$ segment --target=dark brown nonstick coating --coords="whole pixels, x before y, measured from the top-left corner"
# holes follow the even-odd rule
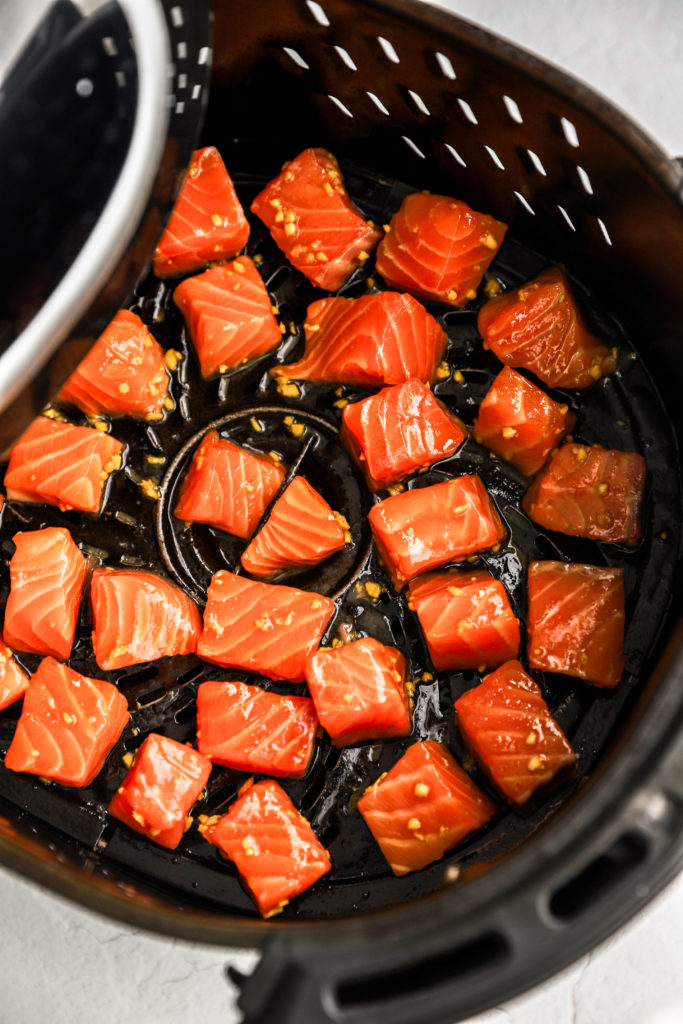
[[[237,567],[243,544],[208,526],[181,524],[172,515],[178,485],[197,442],[211,423],[224,436],[260,451],[277,451],[291,474],[300,471],[350,523],[353,544],[318,568],[287,576],[286,582],[335,596],[337,611],[325,638],[371,635],[405,652],[417,684],[413,731],[410,738],[337,750],[323,737],[304,780],[283,783],[332,855],[333,871],[285,910],[284,917],[319,918],[390,906],[451,884],[495,862],[540,826],[594,768],[639,689],[641,671],[656,639],[670,601],[680,525],[670,512],[679,506],[675,440],[652,380],[622,333],[618,309],[606,310],[575,281],[575,290],[588,324],[619,349],[618,372],[583,393],[552,391],[578,415],[573,437],[582,442],[644,453],[648,466],[644,538],[635,548],[591,542],[542,531],[521,511],[520,501],[529,481],[469,438],[455,455],[410,480],[408,487],[426,486],[460,473],[480,473],[509,529],[509,539],[500,552],[475,559],[505,583],[517,615],[525,621],[525,566],[532,557],[624,566],[627,601],[626,666],[623,680],[611,694],[566,677],[533,673],[578,755],[578,775],[526,818],[502,808],[489,825],[436,864],[403,879],[394,878],[354,806],[363,789],[394,763],[410,743],[427,737],[445,741],[484,789],[488,785],[466,754],[453,722],[453,700],[479,680],[474,672],[433,674],[420,630],[403,597],[396,596],[372,549],[366,515],[373,501],[359,472],[338,441],[341,397],[353,400],[369,392],[306,383],[299,398],[283,398],[266,371],[275,362],[290,362],[301,353],[306,305],[321,294],[288,265],[263,226],[254,217],[247,251],[255,258],[286,331],[278,351],[221,378],[202,379],[180,315],[172,303],[172,285],[160,283],[148,272],[139,284],[134,306],[163,346],[185,354],[173,380],[174,410],[153,426],[124,418],[112,422],[111,433],[129,445],[123,471],[112,479],[103,513],[95,519],[39,505],[6,504],[1,516],[2,600],[7,596],[13,533],[53,525],[66,525],[84,551],[103,564],[146,567],[172,577],[201,602],[213,571]],[[106,816],[106,804],[126,771],[121,755],[137,748],[148,731],[161,731],[178,740],[195,742],[195,692],[201,680],[242,677],[189,656],[109,673],[99,672],[92,655],[89,601],[84,601],[71,665],[82,672],[116,681],[128,698],[132,720],[94,785],[74,791],[0,769],[0,800],[71,836],[81,847],[83,857],[131,874],[172,902],[239,916],[256,914],[233,869],[192,827],[174,853],[155,846]],[[475,324],[481,298],[464,310],[444,312],[442,305],[427,306],[449,333],[448,361],[463,377],[442,379],[433,391],[471,427],[479,404],[501,365],[482,345]],[[413,186],[381,178],[355,164],[342,164],[348,189],[366,216],[384,224]],[[508,236],[488,275],[506,289],[531,278],[548,264],[544,258]],[[193,814],[224,812],[245,777],[218,766]],[[245,208],[269,177],[237,149],[225,154]],[[370,261],[340,292],[352,297],[383,286]],[[0,754],[5,755],[20,710],[17,705],[0,714]],[[255,679],[268,690],[303,693],[305,688]],[[159,486],[159,501],[148,498],[140,484],[151,480]],[[381,596],[373,601],[363,585],[370,580],[382,584]],[[283,420],[291,415],[307,429],[297,437]],[[75,423],[87,422],[76,410],[64,408]],[[19,660],[32,669],[39,659],[26,656]],[[149,456],[164,456],[164,464],[149,463]],[[281,152],[277,164],[296,154]]]

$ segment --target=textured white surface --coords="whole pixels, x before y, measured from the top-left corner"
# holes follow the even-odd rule
[[[191,1024],[198,1020],[231,1024],[239,1020],[223,970],[229,960],[245,970],[255,961],[252,954],[187,944],[147,935],[95,916],[0,870],[0,946],[3,955],[0,1024],[119,1024],[134,1020],[144,1024]],[[683,1],[679,0],[454,0],[440,4],[505,36],[574,73],[608,96],[644,126],[672,154],[683,154],[683,120],[679,112],[683,91]],[[679,1024],[683,1021],[683,875],[618,935],[555,979],[524,996],[476,1018],[476,1024]]]

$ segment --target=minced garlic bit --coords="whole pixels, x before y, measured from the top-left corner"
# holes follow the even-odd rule
[[[450,375],[450,367],[446,361],[442,361],[437,368],[436,375],[439,380],[447,379]]]
[[[163,405],[166,410],[169,411],[173,410],[175,406],[173,401],[171,397],[166,397],[163,402]]]
[[[118,385],[118,389],[121,394],[127,394],[130,389],[128,382],[122,382]]]
[[[322,603],[319,599],[315,599],[311,604],[311,610],[316,610],[320,607]]]
[[[387,488],[388,492],[391,496],[404,492],[405,488],[403,484],[399,483]]]
[[[588,456],[588,452],[586,448],[576,446],[572,448],[572,453],[580,464],[582,464],[587,460]]]
[[[92,428],[104,433],[108,431],[108,423],[104,420],[98,417],[88,417],[89,422]]]
[[[132,811],[132,816],[134,820],[144,828],[146,824],[144,817],[140,813],[136,811]]]
[[[305,429],[304,425],[295,421],[292,416],[285,416],[283,422],[291,434],[296,437],[300,437],[304,433]]]
[[[502,436],[506,439],[510,439],[517,436],[517,431],[514,427],[506,426],[502,428]]]
[[[146,478],[139,481],[139,486],[144,495],[152,500],[158,500],[160,492],[157,483],[150,479]]]
[[[490,278],[487,282],[484,289],[486,294],[489,298],[493,297],[499,294],[501,290],[500,284],[493,278]]]
[[[284,380],[279,380],[276,388],[283,397],[294,398],[300,397],[300,390],[297,384],[293,382]]]
[[[460,370],[455,370],[453,374],[453,379],[456,383],[463,384],[465,379],[464,376]]]
[[[163,419],[163,412],[152,412],[147,415],[146,418],[149,421],[158,421]]]
[[[488,233],[484,238],[480,240],[483,245],[492,250],[498,249],[498,243],[492,234]]]
[[[609,484],[605,482],[598,485],[597,490],[600,495],[604,495],[608,493],[609,489]]]
[[[407,826],[409,830],[414,831],[418,831],[421,827],[421,823],[419,819],[413,816],[408,822]]]
[[[134,758],[133,752],[127,752],[122,756],[122,760],[125,766],[129,769],[131,768]]]
[[[540,770],[543,766],[543,762],[541,758],[537,755],[533,755],[529,760],[527,766],[529,771],[536,771]]]
[[[565,404],[564,404],[560,406],[559,412],[562,416],[566,416],[569,410],[569,406]]]
[[[282,461],[278,453],[272,450],[267,453],[269,458],[278,466]]]
[[[453,514],[457,515],[461,515],[468,511],[469,505],[465,504],[453,508]]]
[[[377,600],[382,592],[382,588],[381,585],[373,581],[366,581],[364,584],[364,588],[368,596],[372,599]]]
[[[358,262],[363,263],[369,259],[369,254],[366,250],[361,250],[358,254]]]
[[[462,596],[464,592],[461,587],[453,586],[449,586],[447,589],[450,594],[457,597]]]
[[[180,351],[173,349],[169,349],[164,354],[164,362],[169,371],[173,372],[184,357]]]
[[[611,516],[607,513],[602,512],[597,515],[597,520],[598,524],[602,527],[609,527],[612,521]]]
[[[456,301],[458,297],[456,289],[449,289],[446,296],[448,300],[452,302]]]
[[[256,417],[252,416],[249,421],[252,429],[256,432],[263,432],[264,428],[263,424],[259,421]]]
[[[536,744],[538,739],[537,733],[533,730],[531,730],[526,737],[525,744],[531,746]]]
[[[345,408],[348,404],[348,399],[342,398],[334,401],[333,405],[337,408],[341,409]]]
[[[100,475],[100,481],[105,482],[110,474],[120,469],[122,464],[121,454],[117,453],[111,456],[106,462]]]
[[[433,681],[433,674],[427,671],[426,671],[422,673],[421,680],[424,682],[429,682]]]
[[[349,692],[345,692],[343,695],[343,699],[347,704],[351,704],[353,701],[353,695]]]
[[[343,530],[350,530],[350,525],[345,516],[341,513],[335,511],[334,515]]]
[[[466,298],[470,301],[476,299],[477,294],[475,289],[469,289],[466,293]]]
[[[62,716],[65,724],[69,725],[73,724],[76,720],[75,716],[74,716],[67,712],[63,712]]]
[[[165,462],[165,458],[162,456],[150,455],[146,455],[146,461],[153,465],[160,465]]]
[[[289,900],[282,900],[278,905],[278,906],[272,909],[263,915],[265,920],[277,915],[282,912],[285,907],[289,904]]]
[[[218,213],[214,213],[211,216],[212,225],[216,226],[220,226],[223,222],[223,218]]]
[[[244,266],[239,260],[234,260],[232,266],[232,268],[238,273],[243,274],[246,272],[246,268]]]
[[[272,623],[267,615],[264,615],[254,620],[254,626],[258,629],[262,631],[268,631],[274,628]]]
[[[418,797],[424,798],[428,796],[430,791],[429,786],[425,783],[419,782],[415,784],[414,790],[414,794]]]

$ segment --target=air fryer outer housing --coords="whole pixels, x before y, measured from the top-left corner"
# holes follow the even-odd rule
[[[681,169],[621,113],[581,84],[496,37],[437,9],[398,0],[376,0],[359,5],[346,0],[253,3],[215,2],[214,61],[209,117],[226,122],[237,149],[295,153],[313,142],[393,178],[456,196],[508,223],[514,236],[567,268],[616,311],[651,372],[680,442],[683,438],[680,394],[683,381],[683,221]],[[253,976],[243,980],[242,1008],[251,1024],[340,1021],[449,1024],[519,993],[583,954],[635,913],[679,870],[683,856],[683,626],[680,576],[655,649],[643,667],[642,687],[596,771],[548,823],[484,872],[443,890],[379,912],[316,921],[227,918],[176,901],[141,878],[119,876],[96,858],[85,863],[76,838],[51,836],[51,845],[37,823],[0,806],[0,856],[7,865],[108,915],[170,935],[219,944],[264,947],[264,955]],[[671,523],[680,525],[680,465],[671,465]]]

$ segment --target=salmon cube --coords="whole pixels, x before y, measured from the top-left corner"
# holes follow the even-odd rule
[[[560,726],[554,720],[538,686],[517,660],[511,660],[483,679],[481,684],[468,691],[455,702],[456,721],[471,751],[493,784],[510,803],[522,808],[539,790],[544,790],[557,778],[570,772],[575,767],[576,757]]]
[[[346,406],[343,411],[340,438],[361,469],[371,490],[375,491],[387,488],[419,470],[454,454],[466,436],[466,429],[460,420],[435,398],[430,389],[420,380],[412,379],[385,389],[375,395]]]
[[[283,334],[273,312],[270,298],[258,271],[250,257],[244,254],[230,263],[217,265],[196,276],[185,279],[174,290],[174,300],[184,317],[199,360],[202,375],[207,377],[233,369],[277,347]]]
[[[527,651],[530,668],[565,674],[586,680],[601,688],[613,688],[620,680],[624,666],[624,569],[551,561],[536,561],[529,564],[528,581]]]
[[[195,151],[169,221],[158,244],[153,257],[154,274],[161,278],[189,273],[202,268],[211,261],[221,261],[234,257],[247,242],[250,231],[244,212],[235,192],[234,186],[218,150],[211,146]]]
[[[520,640],[519,623],[512,610],[507,593],[502,583],[494,578],[485,570],[462,572],[456,570],[426,574],[409,584],[409,603],[416,613],[423,631],[432,662],[437,671],[493,668],[518,655]]]
[[[97,513],[101,507],[104,490],[110,474],[120,469],[125,446],[110,435],[89,427],[76,426],[41,416],[35,419],[11,449],[9,463],[4,480],[8,500],[44,503],[56,506],[61,509]]]
[[[496,545],[505,537],[506,531],[498,513],[480,478],[475,475],[464,475],[448,481],[390,496],[374,506],[368,514],[378,552],[398,590],[410,580],[421,573]]]
[[[483,827],[496,811],[494,802],[477,787],[444,745],[431,739],[413,744],[392,768],[367,789],[358,802],[358,808],[395,875],[400,876],[422,868],[439,859],[473,832]]]
[[[400,651],[369,637],[327,650],[319,650],[308,658],[305,665],[306,680],[321,723],[336,746],[341,747],[368,741],[408,735],[411,729],[409,702],[406,683],[406,660]]]
[[[89,785],[100,772],[109,753],[118,740],[129,719],[126,699],[113,684],[84,676],[49,656],[43,660],[34,674],[24,695],[23,707],[12,742],[5,758],[5,766],[12,771],[29,773],[48,778],[65,785],[80,787]]]
[[[176,849],[188,825],[188,814],[206,784],[212,768],[211,761],[190,746],[156,733],[150,733],[136,752],[131,768],[109,803],[108,813],[135,831],[142,834],[168,849]]]
[[[238,771],[260,773],[275,777],[300,777],[306,773],[313,752],[318,724],[315,708],[310,698],[272,693],[240,681],[208,681],[200,684],[197,693],[197,745],[200,752],[215,762]]]
[[[314,284],[329,291],[337,291],[356,268],[363,265],[381,237],[381,231],[363,219],[346,192],[337,160],[332,154],[321,148],[308,148],[286,164],[281,173],[252,201],[251,209],[267,226],[274,240],[290,262]]]
[[[12,656],[12,651],[0,641],[0,712],[8,707],[23,696],[29,684],[29,677]]]
[[[40,530],[14,534],[15,552],[10,561],[10,592],[6,603],[3,635],[6,644],[16,650],[52,656],[62,660],[69,659],[73,646],[86,570],[86,560],[66,529],[51,527]]]
[[[98,666],[103,670],[109,671],[170,656],[194,653],[202,627],[200,613],[196,606],[180,588],[155,574],[144,570],[111,569],[107,567],[96,569],[92,576],[91,591],[94,625],[92,636],[93,649]]]
[[[197,647],[199,657],[223,666],[262,674],[274,679],[303,682],[305,658],[317,648],[335,608],[334,603],[323,595],[286,586],[257,582],[223,570],[214,574],[207,592],[207,602],[204,615],[204,628]]]
[[[378,248],[376,266],[379,273],[391,287],[405,290],[424,300],[441,302],[453,307],[462,307],[475,298],[483,276],[497,252],[507,231],[507,225],[486,214],[476,212],[465,203],[447,196],[419,193],[407,195],[392,218],[387,231]]]
[[[615,370],[615,359],[609,347],[590,332],[584,323],[564,275],[557,267],[542,272],[536,279],[493,298],[481,308],[478,318],[478,327],[486,345],[503,362],[510,366],[527,368],[549,387],[583,389]]]
[[[439,322],[412,296],[393,292],[383,292],[361,296],[356,299],[339,296],[317,300],[308,307],[304,325],[306,345],[303,357],[295,363],[274,366],[270,372],[278,381],[307,380],[372,388],[401,383],[413,377],[429,384],[437,379],[437,370],[446,348],[447,336]]]
[[[543,527],[570,535],[604,541],[633,543],[642,536],[641,510],[646,473],[645,459],[640,454],[606,449],[598,445],[590,446],[568,443],[555,452],[547,465],[535,480],[523,500],[523,507],[532,519]]]
[[[261,781],[242,790],[239,798],[222,817],[204,818],[199,828],[206,839],[218,847],[223,854],[235,864],[241,878],[263,917],[268,918],[280,913],[292,899],[309,888],[331,868],[329,854],[318,840],[305,817],[299,813],[287,794],[277,782]]]
[[[59,392],[59,398],[75,405],[87,414],[129,415],[141,418],[160,419],[168,396],[169,375],[166,369],[163,350],[137,315],[127,310],[120,310]]]
[[[176,518],[190,522],[202,522],[219,528],[244,540],[248,540],[254,533],[266,509],[284,482],[285,472],[281,464],[275,462],[268,456],[256,453],[221,438],[215,430],[209,430],[195,452],[189,469],[183,480],[174,514]]]
[[[316,565],[342,549],[346,543],[346,532],[343,518],[334,513],[323,497],[301,476],[296,476],[273,506],[267,521],[251,542],[241,556],[242,565],[252,575],[263,578],[271,577],[284,570]]]
[[[480,405],[473,431],[474,439],[513,465],[525,475],[533,475],[544,465],[551,451],[573,427],[576,418],[567,405],[554,401],[542,390],[507,365],[499,373]]]

